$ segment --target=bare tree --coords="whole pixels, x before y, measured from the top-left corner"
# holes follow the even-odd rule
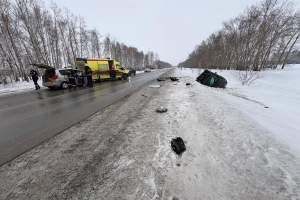
[[[96,57],[100,58],[102,54],[102,50],[101,37],[100,33],[95,29],[91,31],[90,30],[91,49],[90,47],[91,51],[91,55],[92,57]]]
[[[244,87],[244,85],[248,85],[248,86],[256,80],[259,79],[264,78],[265,74],[264,76],[263,72],[257,71],[255,71],[251,69],[247,69],[245,70],[234,70],[232,73],[232,74],[236,80],[240,82]]]
[[[282,69],[284,69],[285,64],[290,53],[294,46],[298,40],[300,35],[299,34],[298,32],[298,36],[297,34],[296,38],[290,48],[286,55],[282,65]]]
[[[111,44],[112,46],[110,36],[109,34],[105,37],[104,42],[104,56],[107,57],[111,57]]]
[[[48,64],[57,67],[61,67],[69,63],[74,64],[76,57],[110,57],[120,61],[127,65],[136,66],[141,69],[144,67],[144,63],[149,63],[149,57],[151,64],[154,65],[158,56],[152,52],[146,57],[143,52],[134,47],[127,46],[119,41],[111,38],[109,34],[103,38],[96,29],[88,30],[83,17],[79,16],[75,16],[66,8],[62,11],[56,4],[52,2],[49,10],[45,7],[44,2],[36,0],[0,0],[0,58],[3,64],[0,67],[0,83],[8,82],[6,78],[8,75],[12,81],[17,81],[20,77],[24,80],[28,80],[29,64],[35,62]]]
[[[299,21],[299,14],[295,13],[293,8],[295,3],[287,0],[283,1],[277,0],[263,0],[260,4],[254,5],[248,8],[240,15],[223,23],[223,27],[221,30],[211,34],[209,38],[201,42],[183,63],[179,66],[205,68],[232,68],[240,70],[252,70],[256,71],[264,69],[269,66],[273,66],[277,58],[277,64],[281,62],[285,62],[290,51],[291,53],[298,43]],[[284,55],[284,61],[280,60]]]
[[[8,15],[3,14],[5,13],[1,13],[1,22],[2,20],[1,27],[1,31],[3,35],[4,43],[5,45],[6,43],[6,47],[5,49],[8,53],[3,52],[7,57],[8,55],[8,62],[13,72],[15,68],[16,69],[19,75],[15,76],[16,81],[18,81],[20,76],[26,80],[28,80],[24,70],[24,66],[23,66],[21,53],[19,49],[18,49],[16,45],[18,44],[17,37],[18,39],[18,33],[16,29],[14,28],[15,24],[14,20]],[[4,49],[2,46],[2,50],[4,51]]]

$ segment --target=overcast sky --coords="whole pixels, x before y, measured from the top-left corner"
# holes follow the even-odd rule
[[[202,40],[206,40],[212,33],[221,29],[223,22],[235,17],[242,13],[245,9],[260,2],[259,0],[84,0],[53,0],[60,8],[67,8],[75,15],[80,15],[85,19],[88,29],[97,29],[103,37],[108,34],[119,41],[129,46],[133,46],[145,53],[149,51],[157,53],[161,61],[167,62],[175,66],[181,62],[185,61],[189,54],[194,50],[195,46],[200,44]],[[52,0],[45,0],[44,0],[48,6]],[[299,10],[299,5],[295,8]]]

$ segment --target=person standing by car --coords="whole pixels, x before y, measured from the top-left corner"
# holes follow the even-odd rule
[[[111,70],[111,77],[114,79],[116,79],[116,70],[113,65],[110,70]]]
[[[93,87],[92,72],[91,68],[86,64],[84,68],[85,74],[87,78],[87,86],[92,87]]]
[[[66,74],[68,78],[69,82],[69,83],[68,85],[70,90],[72,88],[77,89],[77,87],[75,79],[76,77],[76,72],[72,69],[68,69],[70,70],[66,71]]]
[[[35,85],[35,89],[36,87],[35,91],[36,90],[40,89],[40,87],[37,82],[39,78],[38,75],[37,71],[35,71],[32,67],[30,71],[30,76],[31,76],[33,81]]]

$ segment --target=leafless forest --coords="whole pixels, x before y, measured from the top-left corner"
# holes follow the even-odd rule
[[[0,0],[0,7],[1,11],[0,22],[0,57],[1,61],[0,70],[0,84],[6,84],[13,81],[28,81],[28,75],[31,63],[37,62],[46,64],[60,68],[69,64],[74,65],[75,58],[96,57],[110,57],[121,62],[124,67],[135,66],[137,69],[147,67],[161,68],[168,63],[160,61],[158,54],[150,51],[146,53],[139,51],[136,47],[128,46],[108,35],[101,35],[97,29],[89,30],[83,16],[74,16],[69,10],[60,8],[54,3],[47,7],[43,1],[37,0]],[[105,32],[109,32],[109,30],[99,30]]]
[[[300,33],[300,12],[295,10],[295,2],[284,0],[264,0],[259,3],[245,9],[243,13],[236,17],[223,22],[221,29],[210,35],[210,37],[199,44],[189,56],[186,61],[179,64],[180,67],[211,68],[227,69],[232,68],[245,71],[249,70],[258,71],[267,68],[271,68],[276,69],[279,65],[282,69],[286,63],[300,63],[299,39]]]

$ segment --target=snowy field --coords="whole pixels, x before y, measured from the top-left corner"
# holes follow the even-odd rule
[[[264,72],[265,76],[248,86],[243,86],[234,79],[230,71],[211,70],[225,77],[228,82],[226,89],[213,88],[201,85],[194,79],[203,71],[192,69],[176,69],[165,76],[174,76],[181,77],[178,82],[167,81],[159,82],[155,80],[133,94],[70,128],[46,142],[0,167],[0,199],[150,199],[179,200],[213,199],[249,199],[296,200],[300,198],[300,156],[299,141],[300,125],[299,121],[300,111],[300,91],[298,78],[300,74],[300,65],[286,66],[286,68]],[[170,147],[171,138],[182,136],[187,148],[182,156],[177,156]],[[1,88],[0,91],[3,95],[15,92],[27,92],[34,89],[32,81],[29,85]],[[156,113],[155,109],[162,106],[169,110],[165,113]],[[161,88],[150,88],[150,84],[160,84]],[[110,121],[115,121],[116,126],[111,126]]]

